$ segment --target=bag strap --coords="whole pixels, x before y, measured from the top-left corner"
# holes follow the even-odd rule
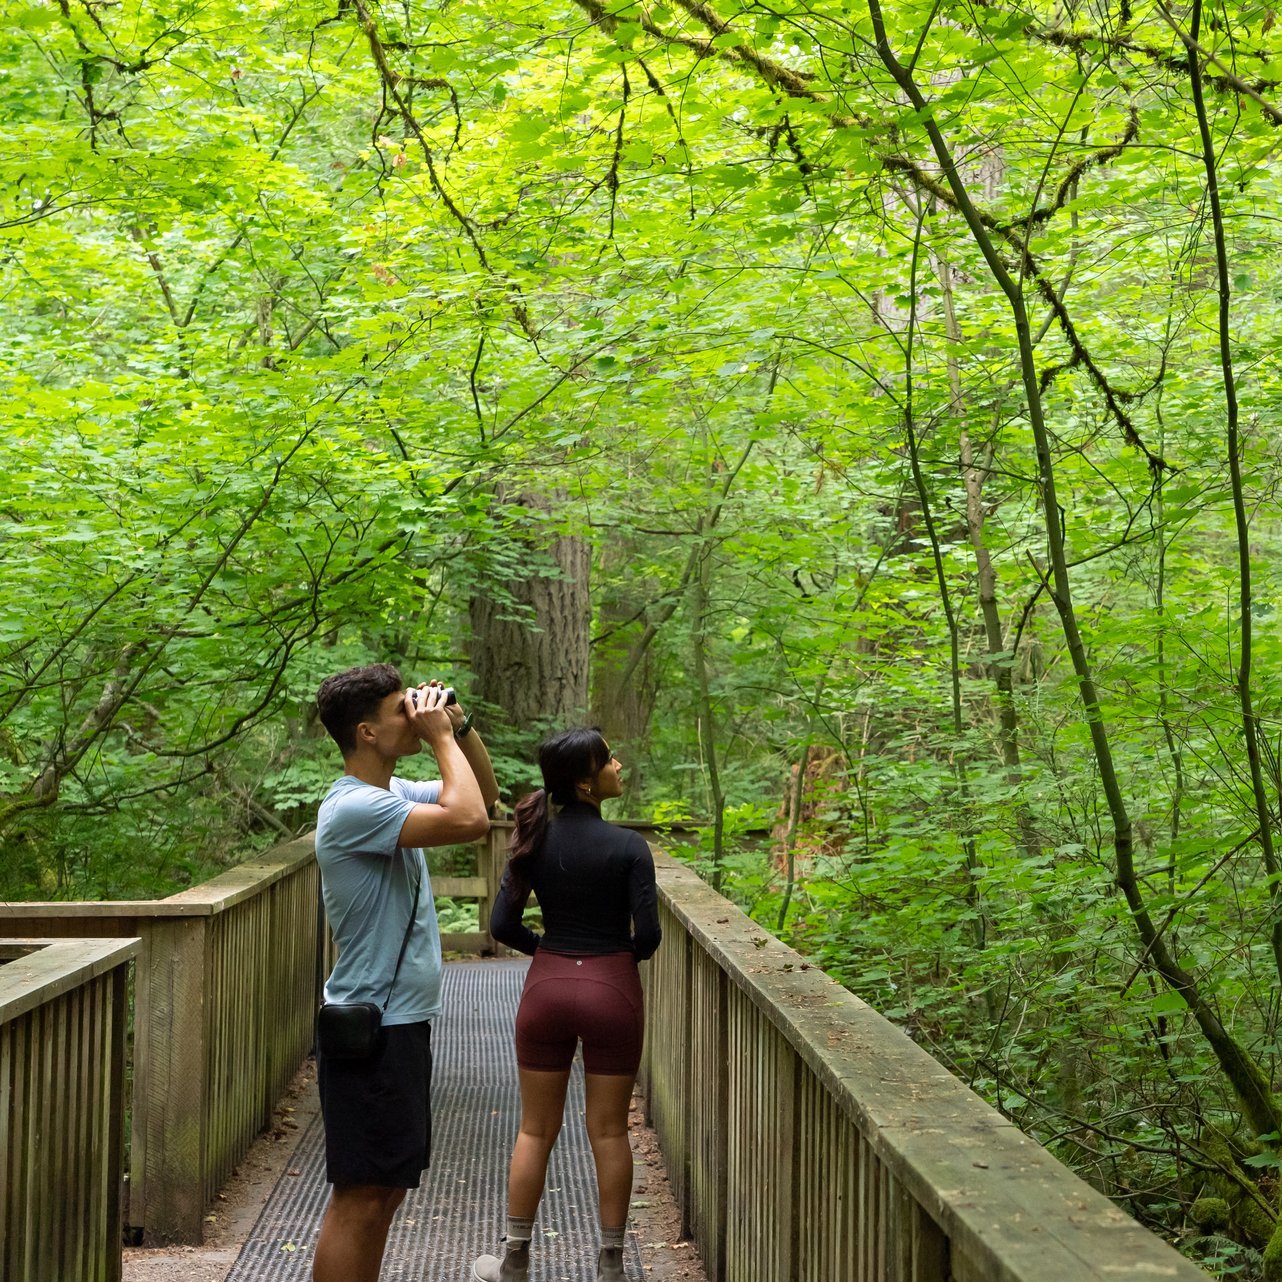
[[[386,1011],[408,944],[416,920],[417,906],[421,889],[422,876],[420,872],[415,883],[412,905],[408,923],[402,941],[393,975],[382,1008],[383,1012]]]

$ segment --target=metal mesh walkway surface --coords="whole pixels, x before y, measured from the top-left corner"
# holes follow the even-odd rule
[[[419,1190],[411,1190],[393,1222],[381,1277],[384,1282],[468,1282],[472,1260],[482,1252],[495,1252],[504,1226],[507,1162],[520,1117],[512,1029],[527,961],[450,962],[445,968],[443,1014],[433,1027],[433,1162]],[[567,1097],[565,1124],[552,1156],[531,1250],[531,1282],[593,1282],[598,1242],[595,1177],[585,1129],[582,1064],[576,1059]],[[277,1183],[226,1282],[309,1282],[313,1251],[328,1196],[324,1172],[323,1130],[318,1116],[299,1144],[291,1169]],[[624,1265],[630,1280],[643,1277],[636,1237],[629,1233]]]

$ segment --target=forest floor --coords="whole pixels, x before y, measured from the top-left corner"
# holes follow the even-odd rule
[[[124,1249],[123,1282],[223,1282],[252,1231],[265,1202],[279,1180],[293,1169],[292,1161],[296,1147],[318,1110],[314,1061],[308,1060],[276,1107],[271,1124],[250,1149],[206,1215],[203,1245]],[[706,1282],[706,1276],[693,1243],[681,1239],[681,1215],[674,1202],[655,1134],[646,1124],[635,1100],[630,1123],[636,1162],[631,1222],[649,1282]]]

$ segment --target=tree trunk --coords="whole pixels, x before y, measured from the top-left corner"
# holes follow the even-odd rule
[[[543,534],[553,497],[524,493],[507,498],[508,505],[531,512],[524,534],[516,535],[528,553],[528,570],[497,585],[496,591],[473,597],[470,609],[472,636],[471,654],[478,698],[501,716],[503,724],[524,735],[576,723],[585,716],[588,700],[591,548],[581,536],[558,535],[549,541]]]
[[[712,820],[711,883],[713,889],[719,892],[722,888],[724,847],[725,797],[721,782],[716,717],[707,657],[710,562],[712,547],[710,540],[705,542],[691,586],[691,641],[694,673],[698,692],[698,710],[697,721],[701,751],[708,782],[708,797]],[[701,519],[700,534],[704,530]]]
[[[648,736],[657,693],[657,679],[649,645],[658,629],[652,624],[644,625],[634,597],[612,596],[598,604],[597,637],[592,646],[591,721],[600,727],[625,767],[623,803],[625,814],[629,797],[636,795],[642,787],[641,753]],[[625,545],[622,555],[627,556],[629,549]],[[612,558],[621,559],[616,549]]]

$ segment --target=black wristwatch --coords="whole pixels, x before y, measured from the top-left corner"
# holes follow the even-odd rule
[[[467,736],[472,730],[473,726],[473,714],[469,711],[465,716],[460,726],[453,732],[456,740],[461,740]]]

